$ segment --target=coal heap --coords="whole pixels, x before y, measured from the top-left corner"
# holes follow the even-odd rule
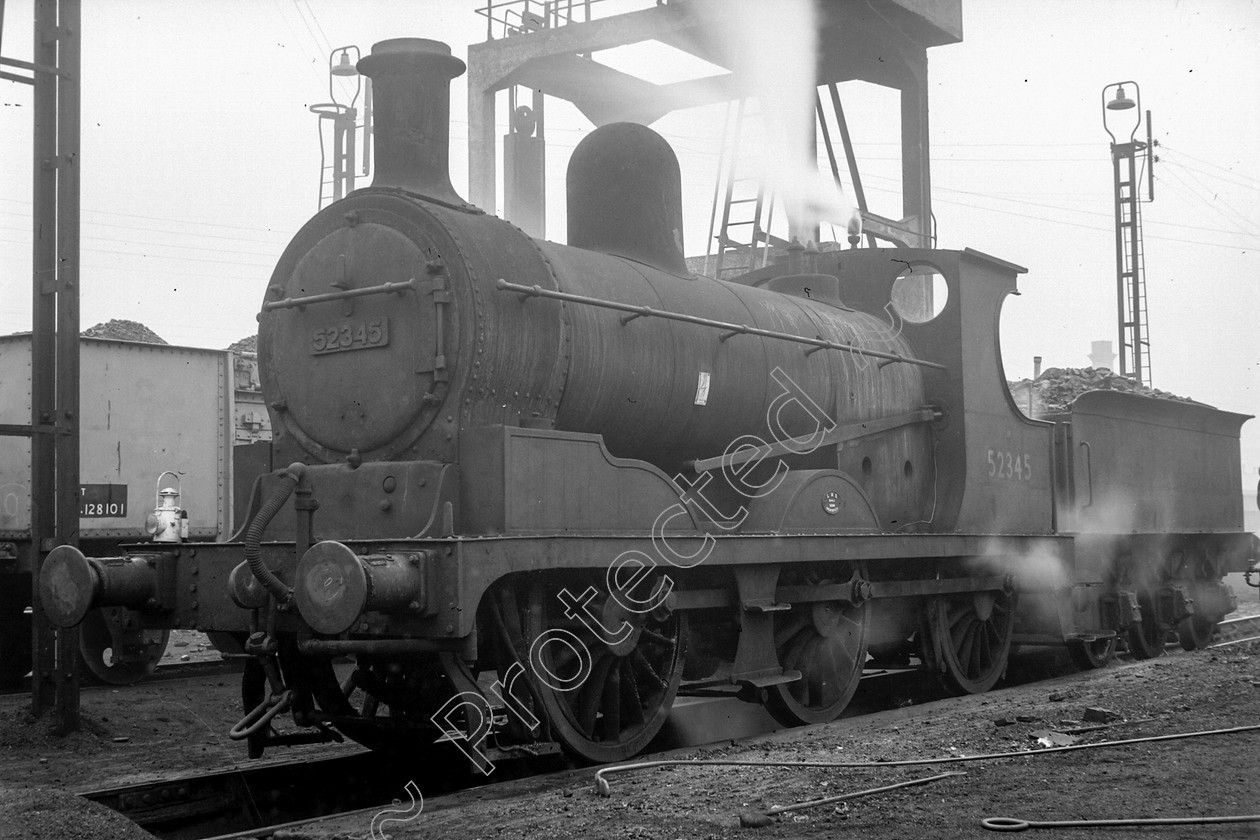
[[[112,319],[107,322],[98,324],[83,331],[80,336],[144,343],[167,345],[168,343],[146,326],[138,322],[120,319]]]
[[[257,353],[257,335],[253,334],[243,338],[229,346],[227,350],[234,353]]]
[[[1014,400],[1021,411],[1034,417],[1066,413],[1073,400],[1082,393],[1093,390],[1112,390],[1177,401],[1189,402],[1193,400],[1164,391],[1139,384],[1106,368],[1049,368],[1034,380],[1025,379],[1008,383]],[[1028,410],[1030,390],[1032,395],[1032,411]]]

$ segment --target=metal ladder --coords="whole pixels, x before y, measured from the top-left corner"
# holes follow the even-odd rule
[[[1138,382],[1150,385],[1150,342],[1148,337],[1147,300],[1140,203],[1138,199],[1134,159],[1129,157],[1128,178],[1118,180],[1116,193],[1118,228],[1118,247],[1122,256],[1119,273],[1119,304],[1121,315],[1121,373],[1134,377]]]
[[[315,106],[310,109],[320,117],[318,128],[320,141],[321,177],[319,191],[318,207],[322,209],[330,203],[342,198],[355,188],[356,135],[359,128],[356,124],[357,110],[333,103]],[[326,121],[331,127],[331,154],[327,152],[324,135]]]
[[[716,254],[710,253],[711,260],[706,259],[706,269],[712,265],[712,276],[721,279],[751,271],[768,264],[772,245],[785,246],[785,241],[768,234],[773,218],[774,199],[760,178],[742,174],[740,148],[744,138],[746,120],[760,118],[760,112],[749,112],[746,98],[728,102],[723,131],[723,145],[719,155],[718,177],[714,193],[714,209],[709,232],[710,247],[716,244]]]
[[[774,210],[775,198],[758,179],[741,175],[739,171],[741,142],[744,138],[746,121],[761,117],[747,110],[747,99],[728,102],[714,195],[714,209],[709,232],[710,247],[716,244],[716,255],[711,250],[706,260],[706,274],[721,279],[763,267],[769,263],[773,249],[786,247],[787,241],[770,233]],[[865,221],[879,220],[885,229],[894,230],[895,224],[869,214],[863,188],[837,85],[831,82],[828,89],[833,117],[829,117],[819,94],[815,94],[815,116],[824,142],[831,175],[837,184],[843,186],[839,156],[833,137],[838,137],[856,200]],[[876,247],[875,236],[868,232],[867,237],[870,247]],[[829,220],[835,233],[834,223],[840,220]]]

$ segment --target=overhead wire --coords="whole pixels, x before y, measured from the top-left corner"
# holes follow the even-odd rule
[[[276,236],[288,237],[290,233],[263,228],[235,225],[198,220],[178,219],[164,216],[160,217],[95,209],[84,207],[81,212],[112,216],[117,216],[129,218],[136,218],[180,224],[185,224],[261,232],[266,232]],[[0,202],[19,204],[28,207],[33,206],[30,200],[13,199],[0,197]]]
[[[1102,232],[1112,231],[1111,225],[1106,227],[1012,210],[937,197],[934,203],[965,207],[979,210]],[[1219,243],[1146,233],[1143,238],[1214,247],[1260,249],[1260,245]],[[1014,203],[1072,213],[1110,218],[1110,214],[1009,199],[1001,199]],[[933,195],[948,194],[958,194],[986,198],[990,198],[985,193],[934,186]],[[1198,230],[1223,232],[1218,228],[1196,226],[1170,222],[1156,222],[1144,218],[1144,225],[1156,224]],[[881,189],[877,186],[873,191],[894,195],[900,195],[893,191]],[[868,176],[872,181],[884,180],[879,176]],[[1246,237],[1250,234],[1238,232]]]
[[[157,259],[229,265],[270,270],[273,266],[268,263],[252,263],[228,260],[218,260],[196,257],[167,255],[129,251],[123,251],[92,247],[82,247],[81,251],[99,254],[109,254],[141,259]],[[0,239],[0,241],[16,244],[29,245],[29,240],[23,241],[8,239]],[[158,246],[162,247],[179,247],[177,246]]]
[[[1216,216],[1229,223],[1232,227],[1237,228],[1237,232],[1252,236],[1260,235],[1253,230],[1242,230],[1243,226],[1249,224],[1244,217],[1223,201],[1209,199],[1174,170],[1166,170],[1171,181],[1162,176],[1157,176],[1157,180],[1173,189],[1177,193],[1188,199],[1193,198],[1192,204],[1196,202],[1202,204]],[[1177,185],[1183,187],[1189,196],[1181,192]]]
[[[1260,183],[1254,184],[1239,180],[1228,178],[1217,173],[1210,172],[1204,169],[1190,165],[1174,157],[1161,156],[1160,160],[1161,164],[1169,165],[1189,171],[1198,173],[1204,176],[1244,190],[1260,191]]]
[[[1113,218],[1113,214],[1100,211],[1085,210],[1044,203],[1006,198],[1000,195],[983,193],[967,190],[935,186],[934,192],[952,193],[993,199],[1064,212],[1109,218]],[[1143,219],[1143,226],[1159,225],[1211,232],[1220,232],[1220,227],[1201,226],[1157,220]],[[1249,236],[1244,230],[1239,232]]]
[[[1186,170],[1187,177],[1207,193],[1211,194],[1210,202],[1205,198],[1208,203],[1214,206],[1218,205],[1236,218],[1239,227],[1251,227],[1252,223],[1246,215],[1240,212],[1229,202],[1221,198],[1220,191],[1207,186],[1192,171]],[[1255,232],[1254,227],[1251,232]]]
[[[278,0],[271,0],[271,4],[289,32],[295,47],[309,58],[310,54],[307,48],[302,42],[300,34],[296,32],[284,14]],[[311,60],[310,67],[322,84],[326,81],[325,76],[320,70],[324,63],[316,57]]]
[[[195,251],[208,251],[212,252],[265,257],[273,260],[278,257],[283,245],[278,243],[274,250],[261,252],[232,249],[219,246],[202,246],[173,242],[158,242],[129,237],[121,238],[114,236],[95,236],[84,232],[80,238],[124,245],[164,248],[174,248]],[[0,230],[30,233],[29,228],[6,225],[0,225]],[[89,229],[101,223],[87,222],[82,227]],[[190,236],[196,236],[196,234],[186,234]],[[231,239],[226,237],[216,237],[220,238]]]
[[[323,30],[314,11],[306,0],[293,0],[294,9],[301,19],[317,50],[322,52],[331,61],[333,50],[331,44]],[[330,76],[329,81],[337,83],[343,94],[348,100],[353,94],[351,82],[348,78]],[[318,38],[312,29],[307,19],[308,15],[319,32]]]
[[[1255,182],[1258,188],[1260,188],[1260,179],[1234,172],[1234,171],[1220,165],[1183,151],[1176,147],[1169,146],[1165,143],[1161,142],[1160,149],[1166,152],[1171,152],[1175,155],[1187,157],[1200,163],[1229,172],[1231,175]]]

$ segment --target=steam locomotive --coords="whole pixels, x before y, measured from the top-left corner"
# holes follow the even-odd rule
[[[447,175],[449,84],[465,67],[439,41],[382,41],[357,66],[376,86],[376,181],[318,213],[297,234],[276,267],[259,314],[260,371],[273,431],[273,464],[291,463],[255,484],[248,525],[229,542],[130,545],[119,556],[90,558],[65,545],[46,558],[39,586],[45,610],[59,626],[73,626],[93,606],[130,606],[152,627],[190,627],[232,637],[245,657],[245,717],[232,732],[255,756],[271,745],[348,737],[378,749],[442,741],[487,770],[496,757],[558,748],[593,763],[624,759],[642,750],[660,729],[680,688],[725,686],[790,726],[836,719],[870,663],[918,660],[924,674],[955,694],[985,692],[1003,675],[1012,643],[1065,644],[1086,667],[1104,665],[1123,639],[1137,656],[1157,656],[1174,631],[1188,649],[1208,644],[1215,624],[1236,606],[1221,577],[1253,565],[1260,544],[1241,528],[1239,433],[1243,415],[1113,392],[1087,393],[1053,422],[1025,418],[1008,394],[998,343],[999,312],[1023,268],[973,250],[792,248],[785,261],[724,282],[690,273],[683,258],[679,165],[666,141],[645,126],[617,123],[596,129],[575,149],[568,173],[568,245],[541,241],[461,200]]]

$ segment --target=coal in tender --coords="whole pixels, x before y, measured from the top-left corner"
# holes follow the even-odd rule
[[[1037,418],[1067,413],[1072,402],[1084,392],[1098,390],[1111,390],[1176,401],[1191,402],[1189,398],[1178,396],[1166,391],[1139,384],[1106,368],[1049,368],[1034,380],[1025,379],[1008,383],[1013,398],[1020,411]]]

